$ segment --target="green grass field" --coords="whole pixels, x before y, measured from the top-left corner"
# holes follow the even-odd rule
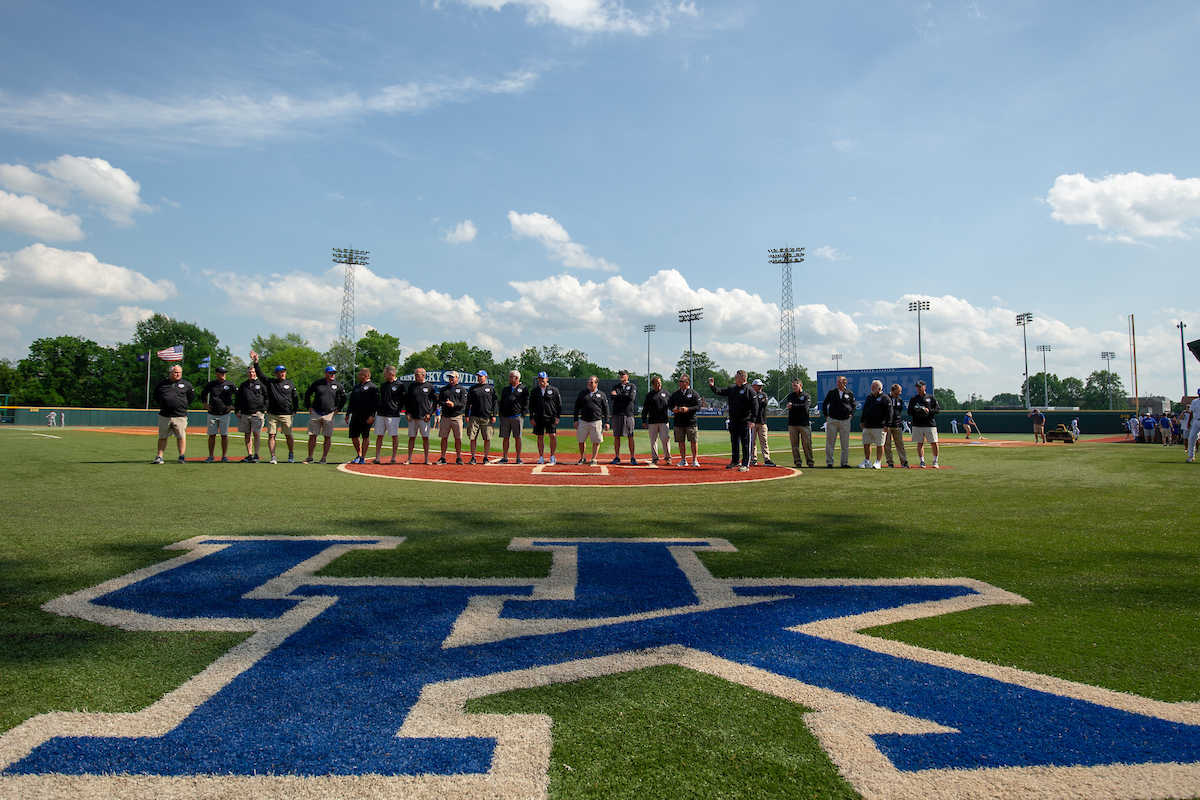
[[[979,579],[1028,598],[1032,605],[996,606],[874,629],[876,635],[1168,702],[1200,700],[1199,468],[1185,464],[1182,448],[1098,443],[997,448],[945,446],[941,472],[812,469],[797,478],[748,485],[608,489],[471,486],[364,479],[319,466],[172,464],[152,468],[154,437],[90,431],[55,430],[56,439],[0,428],[0,475],[5,511],[0,520],[0,730],[49,710],[127,711],[142,708],[205,667],[245,635],[131,633],[41,611],[43,602],[175,556],[161,547],[195,535],[393,535],[409,537],[396,551],[354,551],[331,564],[324,573],[342,576],[542,577],[550,565],[548,554],[506,551],[512,536],[725,537],[739,550],[700,556],[716,577],[965,577]],[[477,700],[473,711],[540,711],[555,717],[551,795],[558,797],[853,797],[806,731],[795,705],[678,669],[659,669]],[[702,453],[716,463],[729,447],[723,435],[709,434]],[[192,436],[188,455],[203,456],[203,436]],[[684,744],[704,751],[694,760],[678,757]],[[350,448],[338,445],[335,460],[348,460]],[[772,449],[786,451],[786,437],[778,437]],[[626,749],[639,757],[609,757]]]

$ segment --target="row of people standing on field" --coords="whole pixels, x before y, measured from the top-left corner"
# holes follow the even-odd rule
[[[892,384],[888,394],[884,394],[882,381],[876,380],[871,383],[870,392],[862,403],[861,427],[864,459],[857,467],[881,469],[884,457],[889,467],[894,467],[893,446],[899,457],[901,467],[909,468],[909,461],[903,438],[906,413],[912,420],[912,441],[916,446],[919,468],[926,468],[925,445],[931,446],[932,468],[939,469],[939,448],[936,418],[941,408],[932,393],[926,392],[926,383],[922,380],[916,381],[914,394],[905,405],[900,384]],[[852,417],[857,406],[854,394],[849,390],[845,376],[838,376],[834,388],[828,392],[822,403],[822,412],[826,418],[826,468],[834,468],[835,443],[841,446],[840,468],[850,468],[849,437]]]
[[[1140,417],[1133,417],[1127,422],[1128,436],[1136,442],[1159,444],[1166,446],[1183,443],[1189,433],[1191,409],[1190,408],[1177,415],[1165,413],[1157,416],[1149,413]]]

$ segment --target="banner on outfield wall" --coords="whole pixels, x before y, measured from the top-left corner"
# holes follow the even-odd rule
[[[448,376],[450,372],[457,372],[460,383],[470,385],[477,384],[477,376],[473,373],[451,370],[432,370],[426,372],[426,381],[438,387],[450,384]],[[397,377],[400,382],[407,383],[416,382],[415,373]],[[487,384],[495,385],[495,381],[490,375],[487,379]]]
[[[924,380],[926,384],[926,392],[932,395],[934,388],[933,367],[886,367],[888,368],[833,371],[818,371],[816,377],[817,385],[813,400],[814,409],[818,414],[820,406],[828,392],[836,388],[836,378],[844,375],[847,379],[847,388],[855,396],[858,408],[861,408],[863,399],[870,394],[871,383],[875,380],[881,380],[884,394],[888,394],[892,385],[898,383],[901,387],[901,395],[907,407],[908,400],[916,394],[915,385],[918,380]]]

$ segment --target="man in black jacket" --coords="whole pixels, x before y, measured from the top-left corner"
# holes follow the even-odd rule
[[[851,418],[856,408],[855,396],[847,388],[847,380],[843,375],[836,378],[836,388],[829,391],[822,404],[822,412],[826,418],[825,432],[826,440],[826,468],[832,468],[836,438],[840,439],[841,455],[841,468],[850,468],[849,459],[849,438]]]
[[[409,385],[405,408],[408,421],[408,456],[405,464],[411,464],[416,438],[421,436],[426,465],[430,465],[429,452],[429,443],[430,429],[436,401],[436,393],[432,384],[426,381],[426,369],[419,367],[414,370],[415,381]]]
[[[308,454],[304,464],[312,464],[317,435],[323,436],[323,451],[320,464],[326,464],[331,444],[336,415],[344,408],[346,393],[342,384],[336,377],[336,367],[326,366],[324,379],[315,382],[306,390],[305,403],[309,413],[308,438]]]
[[[743,370],[737,370],[734,384],[722,389],[716,388],[714,377],[709,378],[710,389],[717,395],[728,397],[728,421],[731,444],[731,461],[725,468],[749,471],[750,443],[750,435],[758,405],[755,393],[751,387],[747,385],[747,373]]]
[[[380,464],[380,453],[384,436],[390,434],[392,441],[391,463],[395,464],[398,450],[399,432],[407,397],[407,391],[403,384],[397,380],[397,367],[389,365],[385,369],[383,382],[379,388],[379,404],[375,412],[375,420],[374,424],[376,439],[374,464]]]
[[[890,400],[882,394],[882,381],[874,380],[871,385],[869,394],[863,402],[861,421],[864,458],[860,468],[882,469],[882,450],[885,437],[885,431],[891,410]],[[871,459],[871,445],[875,445],[875,460]]]
[[[252,364],[247,369],[247,379],[238,387],[235,398],[235,410],[239,421],[238,430],[244,434],[247,456],[242,459],[242,463],[257,463],[259,459],[260,439],[268,400],[266,384],[259,377],[257,367]],[[251,440],[253,436],[253,449],[251,449]]]
[[[461,443],[463,424],[463,416],[465,412],[468,390],[459,383],[458,372],[449,371],[445,374],[448,381],[447,385],[442,387],[438,394],[438,406],[441,413],[439,428],[441,447],[438,465],[445,465],[449,436],[453,434],[455,442],[455,464],[463,465],[461,454]]]
[[[680,460],[676,466],[687,467],[686,446],[690,442],[693,467],[699,467],[697,454],[698,444],[698,430],[696,418],[702,403],[700,395],[690,387],[690,376],[682,373],[678,380],[678,389],[671,396],[669,401],[674,417],[675,440]]]
[[[543,371],[537,374],[537,387],[529,394],[529,404],[530,418],[537,441],[539,456],[537,460],[538,464],[546,463],[544,445],[546,436],[550,436],[550,449],[549,464],[556,465],[557,427],[561,417],[562,403],[561,394],[557,388],[549,385],[549,375]]]
[[[174,363],[168,370],[168,377],[157,384],[154,389],[153,397],[159,406],[159,434],[157,455],[152,464],[164,464],[163,456],[168,438],[173,435],[177,439],[178,459],[179,463],[185,463],[187,414],[188,407],[195,398],[194,388],[190,383],[182,378],[182,367]]]
[[[279,430],[284,433],[288,447],[288,463],[294,463],[294,450],[293,417],[299,407],[299,395],[294,383],[288,379],[286,367],[282,365],[276,366],[273,378],[268,378],[259,365],[257,352],[251,351],[250,356],[267,391],[267,410],[266,419],[268,434],[268,446],[271,457],[269,462],[276,465],[276,437]]]
[[[469,389],[466,402],[467,410],[467,437],[470,442],[470,458],[468,464],[477,465],[476,454],[477,440],[482,435],[484,442],[482,463],[487,466],[493,426],[495,423],[498,410],[498,401],[494,386],[488,383],[487,371],[481,370],[476,373],[476,384]]]
[[[901,396],[902,388],[899,384],[894,384],[890,387],[889,402],[889,414],[885,429],[884,454],[889,467],[894,467],[892,452],[893,442],[895,445],[903,468],[909,468],[903,437],[903,424],[902,415],[905,410],[905,405]]]
[[[595,467],[598,452],[603,439],[603,433],[609,429],[609,407],[607,395],[598,390],[598,377],[593,375],[587,379],[587,388],[578,395],[574,410],[574,423],[580,456],[577,466],[590,462],[585,456],[585,443],[589,438],[592,443],[592,450],[590,464]]]
[[[936,415],[941,410],[934,396],[925,392],[926,384],[923,380],[916,383],[916,395],[909,400],[908,412],[913,418],[913,429],[912,440],[917,443],[917,453],[920,460],[920,467],[925,469],[924,444],[928,441],[931,445],[933,459],[932,468],[938,469],[938,441],[936,423]]]
[[[359,371],[358,382],[349,394],[346,417],[349,432],[356,454],[351,463],[365,464],[367,452],[369,448],[370,434],[380,400],[380,391],[378,386],[371,381],[371,369],[364,367]]]
[[[800,378],[792,381],[792,391],[785,399],[785,406],[788,412],[788,424],[789,438],[795,466],[801,468],[801,446],[808,467],[812,468],[814,464],[811,435],[811,423],[809,415],[811,404],[811,396],[803,390],[803,384]]]
[[[514,369],[510,371],[508,378],[509,382],[501,391],[499,397],[499,412],[498,417],[500,434],[503,441],[502,457],[496,463],[507,464],[510,441],[510,437],[515,437],[515,463],[521,464],[523,440],[523,419],[529,405],[529,393],[520,380],[520,372]]]
[[[661,441],[663,458],[669,466],[671,457],[669,439],[669,411],[670,395],[663,389],[661,378],[656,376],[650,379],[651,388],[644,400],[641,414],[643,425],[649,433],[651,460],[652,464],[658,465],[660,459],[658,447]]]
[[[233,410],[236,386],[226,379],[227,370],[223,365],[215,368],[216,378],[210,381],[203,387],[200,397],[207,412],[208,456],[204,463],[213,463],[216,438],[221,437],[222,454],[221,461],[228,464],[228,436],[230,417]]]
[[[621,440],[624,436],[627,440],[630,459],[630,465],[637,465],[634,440],[634,417],[636,410],[636,400],[637,386],[629,381],[629,372],[623,369],[618,372],[618,382],[611,391],[610,401],[614,441],[615,457],[610,463],[616,465],[620,465]]]

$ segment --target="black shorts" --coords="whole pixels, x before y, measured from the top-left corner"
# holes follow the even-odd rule
[[[556,429],[555,424],[551,421],[539,421],[535,420],[533,423],[533,431],[534,435],[544,435],[548,434],[552,435],[556,434]]]
[[[373,424],[368,424],[365,417],[360,423],[358,417],[352,417],[348,426],[350,438],[360,438],[369,437],[373,429]]]

